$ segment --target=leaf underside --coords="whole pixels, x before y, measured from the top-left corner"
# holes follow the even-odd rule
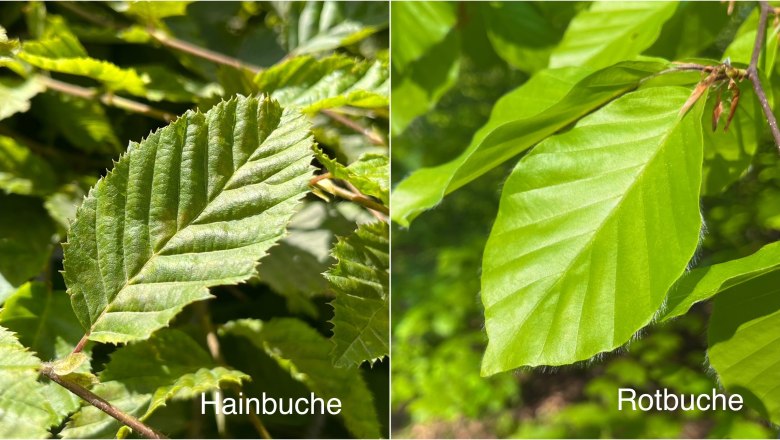
[[[334,331],[333,339],[335,346],[331,354],[336,366],[344,367],[358,365],[367,360],[373,362],[389,353],[389,227],[384,221],[365,225],[361,225],[355,233],[339,241],[333,252],[339,263],[325,274],[337,297],[332,304],[334,308]]]
[[[503,188],[498,216],[488,239],[483,262],[482,297],[486,312],[486,326],[489,342],[483,362],[483,374],[491,374],[523,366],[571,364],[627,343],[634,333],[649,322],[659,308],[670,286],[683,272],[698,243],[701,222],[698,203],[702,161],[701,104],[681,119],[677,113],[691,91],[674,86],[634,92],[618,99],[578,123],[571,131],[545,140],[520,161]]]
[[[238,97],[219,104],[204,114],[190,111],[168,126],[153,133],[139,144],[133,144],[108,175],[96,184],[78,210],[68,242],[64,246],[64,275],[76,314],[93,341],[119,343],[146,338],[155,330],[166,325],[186,304],[210,297],[207,287],[242,282],[256,274],[255,264],[285,232],[285,227],[308,184],[311,175],[312,145],[308,121],[298,112],[282,108],[273,100]]]

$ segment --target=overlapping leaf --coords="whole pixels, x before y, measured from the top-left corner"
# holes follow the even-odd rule
[[[438,204],[444,196],[475,179],[496,166],[524,151],[543,139],[584,116],[609,101],[635,88],[641,80],[663,69],[663,64],[651,62],[625,62],[593,73],[580,69],[561,69],[542,71],[520,87],[501,98],[495,105],[491,118],[485,126],[477,132],[468,148],[454,160],[436,167],[417,170],[395,188],[392,196],[393,220],[406,227],[420,213]]]
[[[0,414],[2,418],[0,425],[0,438],[45,438],[50,436],[48,428],[57,423],[53,410],[48,403],[44,393],[45,386],[37,381],[38,372],[41,362],[21,345],[13,333],[0,326]]]
[[[162,330],[148,340],[134,343],[121,348],[111,355],[111,360],[100,374],[100,383],[93,387],[92,391],[126,412],[144,420],[171,399],[190,399],[208,391],[218,389],[228,384],[239,384],[250,377],[241,372],[217,366],[206,351],[185,333],[177,330]],[[118,435],[124,438],[130,431],[120,423],[95,407],[86,404],[74,415],[62,434],[63,438],[81,438]]]
[[[58,117],[48,122],[49,128],[54,130],[60,134],[70,143],[81,151],[108,154],[116,154],[124,150],[106,113],[105,107],[96,101],[83,99],[54,92],[41,93],[38,98],[40,105],[33,109],[34,113],[42,117],[56,113]]]
[[[373,362],[389,353],[389,227],[384,221],[361,226],[351,235],[338,241],[333,252],[339,263],[325,274],[336,294],[336,298],[332,304],[334,308],[334,334],[332,339],[335,345],[332,355],[336,366],[347,367],[360,364],[365,361]]]
[[[695,303],[706,300],[721,292],[729,289],[771,272],[780,271],[780,241],[765,246],[755,253],[746,257],[706,267],[698,268],[683,276],[669,293],[667,300],[667,308],[661,319],[666,320],[685,314]]]
[[[371,62],[359,61],[340,55],[334,55],[320,60],[310,56],[296,57],[274,66],[258,74],[255,81],[259,90],[269,94],[283,105],[296,105],[302,107],[302,111],[309,113],[323,109],[344,106],[371,108],[388,106],[389,73],[386,63],[378,61]]]
[[[342,414],[347,428],[358,438],[376,438],[380,436],[377,415],[370,392],[358,370],[334,367],[330,358],[330,345],[327,339],[301,321],[289,318],[281,318],[265,322],[257,320],[246,319],[228,322],[220,329],[220,333],[246,337],[253,344],[264,351],[290,373],[294,379],[301,381],[319,397],[326,399],[339,398],[342,404]]]
[[[0,135],[0,188],[3,192],[24,195],[45,195],[55,190],[55,173],[52,167],[46,161],[32,153],[28,148],[12,138]]]
[[[0,120],[7,118],[16,113],[22,113],[27,111],[30,107],[30,99],[43,90],[43,86],[35,79],[29,79],[22,81],[11,81],[0,78]]]
[[[453,4],[445,2],[391,2],[390,6],[392,16],[391,25],[392,53],[392,62],[394,69],[400,73],[405,73],[407,67],[430,51],[445,39],[457,22],[456,9]],[[412,28],[415,32],[409,32]]]
[[[569,25],[560,44],[553,52],[550,59],[550,67],[579,66],[585,65],[595,68],[602,68],[620,61],[633,59],[652,45],[660,33],[662,26],[674,13],[678,2],[638,2],[594,2],[588,11],[580,12]]]
[[[734,285],[715,298],[708,334],[708,360],[718,374],[719,380],[729,392],[741,394],[746,404],[755,409],[774,424],[780,424],[780,367],[780,289],[780,270],[761,275],[741,284]]]
[[[701,102],[683,118],[677,114],[691,92],[682,87],[659,87],[631,93],[614,101],[577,124],[571,131],[545,140],[520,161],[503,188],[498,215],[488,240],[483,261],[482,292],[489,342],[483,362],[482,374],[491,374],[523,366],[569,364],[621,346],[650,321],[662,303],[668,289],[683,272],[698,243],[701,222],[699,207],[702,155]]]
[[[256,274],[256,262],[281,237],[298,201],[307,189],[311,171],[311,139],[308,122],[299,112],[282,108],[273,100],[237,97],[212,108],[207,113],[187,112],[172,124],[153,133],[139,144],[131,144],[128,154],[121,158],[112,171],[94,187],[79,209],[65,248],[64,275],[76,314],[93,341],[117,343],[147,338],[153,331],[163,326],[188,303],[210,297],[207,287],[242,282]]]
[[[389,202],[389,160],[387,155],[382,154],[368,153],[364,154],[356,161],[346,167],[336,160],[329,158],[325,153],[318,149],[315,150],[318,159],[326,168],[334,178],[340,179],[348,181],[363,193],[378,198],[387,206]]]

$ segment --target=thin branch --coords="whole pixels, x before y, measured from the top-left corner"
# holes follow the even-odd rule
[[[81,352],[89,340],[89,333],[86,333],[80,340],[74,349],[72,353],[75,354]]]
[[[60,81],[43,75],[38,75],[38,80],[49,89],[70,95],[90,100],[98,100],[104,104],[137,113],[166,122],[170,122],[176,119],[175,115],[154,108],[146,104],[111,94],[102,94],[97,89],[83,87]]]
[[[348,200],[372,210],[377,211],[385,215],[389,215],[389,209],[385,206],[375,201],[369,197],[359,192],[354,192],[343,188],[333,183],[332,180],[326,178],[322,179],[317,176],[310,181],[310,185],[335,196]]]
[[[149,34],[158,42],[163,45],[213,62],[219,64],[227,65],[242,70],[248,70],[255,74],[263,71],[263,68],[217,52],[193,44],[173,37],[162,31],[148,27]]]
[[[386,146],[386,144],[382,137],[369,128],[364,127],[351,119],[331,110],[325,109],[319,111],[325,115],[349,128],[358,133],[366,137],[372,144],[380,146]]]
[[[163,439],[168,438],[157,432],[139,420],[115,407],[105,400],[78,384],[65,380],[53,371],[51,367],[45,365],[41,369],[41,374],[62,386],[78,396],[90,404],[104,412],[115,419],[131,428],[137,433],[149,439]]]
[[[754,90],[765,115],[777,147],[780,151],[780,129],[770,106],[765,92],[761,83],[758,71],[758,60],[764,44],[766,33],[767,15],[775,10],[765,1],[759,1],[760,14],[758,28],[750,63],[747,69],[747,75],[751,82]]]

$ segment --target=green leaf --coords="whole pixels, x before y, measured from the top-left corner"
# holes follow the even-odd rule
[[[326,168],[334,178],[345,180],[351,183],[359,190],[363,193],[380,199],[387,206],[389,202],[389,160],[386,154],[382,154],[368,153],[361,155],[359,159],[348,166],[344,166],[335,159],[331,159],[319,148],[315,147],[315,153],[317,158]]]
[[[222,87],[215,83],[207,83],[199,81],[177,73],[161,65],[145,65],[135,67],[136,71],[149,79],[146,89],[145,97],[151,101],[164,101],[188,103],[197,101],[201,99],[208,99],[218,97],[224,95]]]
[[[673,16],[664,24],[659,36],[655,42],[645,53],[674,60],[679,60],[697,55],[717,41],[723,30],[729,26],[730,17],[727,13],[728,5],[718,2],[680,2]]]
[[[753,254],[746,257],[706,267],[698,268],[683,276],[669,293],[667,300],[667,309],[662,316],[663,321],[685,314],[696,303],[706,300],[719,293],[763,275],[780,269],[780,241],[765,246]]]
[[[219,104],[204,114],[190,111],[168,126],[153,133],[139,144],[133,143],[111,172],[95,185],[79,208],[64,250],[64,275],[76,314],[93,341],[117,343],[146,338],[154,331],[165,326],[186,304],[211,297],[207,287],[245,281],[256,274],[256,263],[274,243],[284,236],[286,226],[311,177],[312,142],[306,118],[297,111],[282,108],[272,100],[237,97]]]
[[[55,92],[48,92],[39,95],[40,105],[36,114],[45,121],[50,127],[58,132],[71,144],[78,149],[89,153],[93,152],[112,155],[121,152],[123,148],[106,113],[105,108],[98,102]],[[58,114],[57,118],[46,118],[52,114]]]
[[[342,415],[349,431],[358,438],[376,438],[380,437],[378,420],[372,397],[364,381],[359,369],[338,368],[332,365],[329,353],[330,345],[327,339],[301,321],[290,318],[278,318],[266,322],[249,319],[245,319],[228,322],[220,329],[220,333],[246,337],[252,343],[278,362],[281,367],[289,371],[293,378],[302,382],[313,392],[323,399],[339,398],[342,404]]]
[[[55,232],[55,228],[42,206],[40,200],[34,198],[0,194],[0,213],[13,213],[13,215],[0,215],[0,304],[20,286],[43,270],[51,253],[52,247],[52,237]]]
[[[110,62],[95,59],[88,56],[85,49],[72,33],[63,31],[40,40],[25,42],[17,57],[36,67],[47,70],[88,77],[101,82],[109,89],[115,91],[125,90],[131,93],[143,96],[145,92],[145,80],[134,69],[123,69]]]
[[[105,369],[100,374],[100,383],[92,388],[93,392],[128,413],[145,421],[157,409],[173,399],[190,399],[208,391],[217,389],[229,383],[240,385],[242,381],[251,379],[247,375],[239,371],[216,366],[208,353],[189,336],[178,330],[167,329],[156,333],[148,340],[130,344],[115,351]],[[126,436],[130,431],[114,419],[91,405],[86,404],[74,415],[61,435],[65,438],[81,438],[110,436]]]
[[[719,380],[729,392],[742,395],[745,403],[775,424],[780,423],[780,396],[777,392],[780,387],[780,369],[777,368],[780,357],[780,293],[780,271],[774,271],[757,277],[741,284],[735,285],[715,298],[708,334],[709,345],[708,356],[710,364],[718,374]]]
[[[161,23],[163,18],[186,15],[186,10],[191,1],[145,1],[127,1],[113,2],[110,5],[113,9],[126,15],[140,19],[143,22],[152,25],[157,25]]]
[[[55,173],[51,166],[44,160],[30,151],[27,147],[10,137],[0,135],[0,189],[7,193],[23,195],[47,195],[56,189]]]
[[[319,60],[311,56],[301,56],[290,59],[259,73],[255,79],[256,84],[261,92],[265,92],[285,106],[292,105],[300,106],[304,112],[311,113],[324,109],[345,106],[369,108],[384,107],[388,105],[389,74],[386,63],[378,61],[370,62],[362,62],[340,55],[333,55]]]
[[[390,5],[392,18],[391,22],[392,62],[394,69],[400,73],[405,73],[408,66],[430,52],[446,38],[457,22],[456,9],[454,4],[446,2],[391,2]]]
[[[483,262],[482,293],[489,342],[482,365],[483,374],[488,375],[523,366],[570,364],[616,348],[628,341],[636,331],[648,324],[662,303],[668,289],[683,272],[697,245],[701,223],[699,208],[702,154],[701,101],[683,117],[678,115],[691,90],[679,87],[659,87],[626,94],[578,123],[571,131],[545,140],[518,163],[503,188],[498,215],[486,245]]]
[[[658,37],[662,26],[674,13],[677,7],[677,2],[594,2],[589,10],[579,13],[569,25],[560,44],[553,52],[550,59],[550,68],[569,66],[588,66],[594,68],[602,68],[624,60],[631,60],[651,46]]]
[[[538,142],[579,119],[611,100],[637,87],[641,80],[662,70],[665,65],[652,62],[625,62],[593,73],[580,68],[555,69],[540,72],[523,85],[507,94],[496,103],[489,121],[476,133],[467,149],[459,156],[450,162],[434,167],[417,170],[398,185],[392,193],[392,219],[406,227],[420,213],[437,205],[443,197],[475,179],[507,160],[528,149]]]
[[[324,275],[328,280],[336,294],[336,298],[332,303],[334,310],[334,334],[332,340],[336,344],[331,354],[336,366],[345,367],[359,365],[365,361],[373,362],[389,354],[389,227],[384,221],[360,226],[351,236],[340,239],[332,252],[339,262]]]
[[[41,282],[31,282],[25,284],[7,300],[4,307],[0,313],[0,324],[19,335],[20,342],[36,352],[39,358],[49,360],[66,356],[74,349],[84,333],[82,328],[71,308],[68,295],[62,291],[52,291]]]
[[[57,423],[53,410],[47,402],[44,392],[44,385],[37,381],[38,372],[41,362],[21,345],[12,332],[0,326],[0,414],[2,414],[2,423],[0,423],[0,438],[48,438],[51,434],[47,429]]]
[[[273,3],[285,23],[282,29],[282,39],[289,52],[296,55],[321,52],[355,44],[387,26],[388,16],[388,5],[384,2],[344,2],[327,0],[320,2],[279,2]]]
[[[42,91],[45,88],[36,80],[33,78],[21,81],[17,80],[0,79],[0,120],[7,118],[16,113],[23,113],[30,109],[30,99]]]

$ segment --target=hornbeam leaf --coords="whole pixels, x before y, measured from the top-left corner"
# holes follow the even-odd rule
[[[274,66],[258,74],[255,80],[259,90],[269,94],[283,105],[297,105],[302,107],[302,111],[310,113],[323,109],[344,106],[371,108],[388,106],[389,73],[387,64],[381,61],[363,62],[339,55],[335,55],[319,60],[311,56],[299,56]]]
[[[483,261],[482,298],[485,308],[488,344],[481,371],[487,375],[523,366],[561,365],[583,360],[622,345],[653,318],[673,282],[682,274],[697,245],[701,223],[699,200],[703,146],[700,120],[703,100],[683,118],[677,115],[691,91],[681,87],[660,87],[634,92],[616,100],[581,121],[572,130],[545,140],[519,162],[504,186],[497,218],[487,242]]]
[[[58,422],[51,407],[48,403],[44,393],[45,386],[37,381],[38,373],[41,361],[23,347],[11,332],[0,326],[0,438],[45,438],[50,436],[48,428]]]
[[[340,368],[333,366],[329,355],[330,345],[327,339],[301,321],[291,318],[278,318],[266,322],[249,319],[245,319],[228,322],[220,329],[220,333],[246,337],[251,343],[263,350],[289,372],[293,378],[302,382],[319,397],[324,399],[339,398],[342,404],[342,415],[349,431],[358,438],[376,438],[380,437],[378,420],[372,397],[364,381],[359,369]]]
[[[34,78],[21,81],[11,81],[0,78],[0,120],[7,118],[16,113],[23,113],[30,109],[30,100],[45,88]]]
[[[389,227],[384,221],[360,226],[352,235],[339,240],[332,252],[339,262],[324,275],[328,280],[336,294],[336,298],[332,304],[334,308],[334,334],[332,340],[336,344],[331,354],[336,366],[343,367],[358,365],[367,360],[372,362],[388,354],[389,333]]]
[[[219,104],[204,114],[190,111],[168,126],[153,133],[139,144],[131,144],[128,153],[117,162],[113,170],[96,184],[79,208],[64,250],[64,275],[75,313],[93,341],[117,343],[146,338],[154,331],[164,326],[189,302],[210,298],[207,287],[243,282],[256,274],[256,263],[285,233],[285,227],[301,197],[307,190],[312,171],[312,140],[307,119],[299,112],[281,107],[272,99],[236,98]]]
[[[167,329],[156,333],[149,340],[132,343],[119,349],[112,354],[109,362],[100,374],[100,383],[93,387],[92,391],[126,412],[144,421],[168,401],[174,399],[188,399],[231,383],[240,385],[244,380],[249,380],[249,376],[239,371],[216,366],[210,355],[187,334],[177,330]],[[104,436],[126,436],[130,431],[108,415],[94,407],[85,403],[73,417],[61,435],[65,438],[82,438]]]
[[[392,218],[403,226],[407,226],[416,216],[439,203],[444,196],[467,184],[491,169],[531,147],[538,142],[579,119],[613,99],[637,87],[640,81],[663,69],[663,64],[652,62],[626,62],[592,73],[581,68],[570,68],[541,71],[520,87],[502,97],[495,105],[490,120],[476,133],[467,149],[459,156],[450,162],[434,167],[417,170],[395,188],[392,195]]]
[[[774,271],[754,278],[746,282],[732,287],[715,298],[708,333],[708,360],[718,374],[719,380],[728,391],[742,395],[745,403],[775,424],[780,424],[780,369],[778,365],[780,358],[780,287],[780,271]]]
[[[388,156],[383,154],[369,153],[364,154],[356,161],[347,166],[343,165],[336,160],[330,158],[320,149],[315,146],[315,154],[317,158],[326,168],[334,178],[345,180],[350,182],[359,190],[363,193],[380,199],[387,206],[389,202],[389,160]]]
[[[662,316],[662,320],[667,320],[685,314],[694,304],[708,299],[719,293],[773,271],[780,271],[780,241],[765,246],[753,254],[746,257],[706,267],[698,268],[683,276],[669,293],[667,300],[668,308]]]
[[[53,192],[56,188],[55,173],[53,169],[45,160],[34,154],[24,145],[12,138],[0,135],[0,190],[9,193],[24,195],[46,195]]]
[[[674,13],[677,7],[677,2],[653,2],[594,2],[589,9],[578,14],[570,23],[559,46],[554,50],[550,58],[550,67],[579,66],[589,66],[593,68],[602,68],[620,61],[632,59],[651,46],[659,36],[663,25]]]

